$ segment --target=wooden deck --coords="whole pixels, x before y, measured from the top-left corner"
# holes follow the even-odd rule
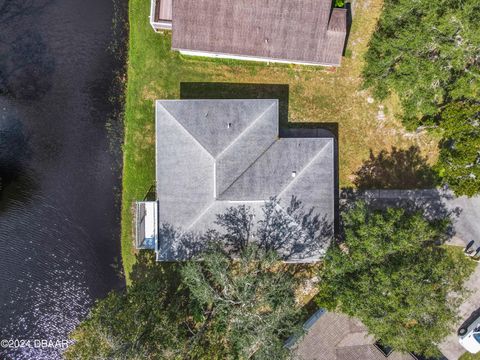
[[[155,5],[155,22],[162,21],[172,21],[172,0],[155,0],[156,4]]]

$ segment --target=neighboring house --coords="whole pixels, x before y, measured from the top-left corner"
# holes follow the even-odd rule
[[[172,30],[172,0],[151,0],[150,17],[150,23],[155,31],[164,30]]]
[[[155,30],[172,29],[172,48],[188,55],[193,55],[258,61],[292,63],[311,65],[340,66],[347,33],[347,9],[332,8],[332,0],[160,0],[151,0],[150,23]]]
[[[327,228],[333,229],[334,215],[334,167],[335,149],[333,137],[320,137],[317,129],[289,129],[287,137],[279,137],[279,125],[278,100],[157,100],[156,105],[156,201],[137,203],[137,248],[155,248],[158,261],[175,261],[184,259],[193,254],[188,248],[188,237],[184,234],[201,233],[213,227],[217,214],[223,214],[228,207],[246,205],[254,211],[257,221],[262,215],[262,206],[273,197],[279,198],[278,211],[285,211],[292,197],[298,198],[307,211],[312,208]],[[325,233],[326,240],[313,244],[287,243],[278,251],[282,254],[296,254],[287,260],[294,262],[309,262],[318,260],[323,254],[334,230]],[[180,231],[175,235],[169,236],[159,230],[165,222]],[[296,228],[304,225],[295,223]]]
[[[405,354],[378,346],[372,336],[368,334],[367,328],[358,320],[339,313],[328,312],[320,310],[306,323],[304,327],[307,332],[305,336],[295,345],[288,345],[293,349],[296,356],[303,360],[415,360],[419,358],[411,354]]]

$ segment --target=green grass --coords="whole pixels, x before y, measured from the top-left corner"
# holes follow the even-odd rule
[[[401,148],[418,145],[426,156],[433,161],[436,157],[436,141],[424,133],[412,134],[406,133],[395,116],[399,111],[398,101],[391,99],[383,103],[385,120],[376,120],[380,104],[368,102],[369,93],[361,89],[361,71],[363,64],[362,58],[382,7],[382,0],[357,0],[354,22],[348,43],[347,56],[343,59],[341,68],[309,67],[297,65],[286,65],[184,57],[170,50],[171,34],[155,34],[148,22],[150,1],[140,0],[129,0],[130,35],[129,44],[128,79],[126,101],[123,182],[122,211],[122,256],[127,282],[134,261],[132,215],[132,202],[143,198],[154,180],[154,99],[174,99],[180,97],[180,82],[208,82],[282,84],[288,85],[287,91],[280,90],[283,100],[283,121],[293,122],[317,122],[338,124],[340,186],[352,185],[353,174],[368,157],[370,148],[375,152],[395,146]],[[271,97],[277,95],[279,88],[257,87],[205,87],[198,89],[187,87],[185,96],[218,97],[240,96],[259,97]]]
[[[480,360],[480,353],[475,354],[471,354],[471,353],[466,352],[458,359],[461,360]]]

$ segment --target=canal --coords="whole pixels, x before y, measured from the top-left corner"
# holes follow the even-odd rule
[[[109,290],[124,287],[124,281],[121,275],[120,240],[121,143],[122,125],[118,110],[121,102],[120,81],[124,65],[125,5],[106,0],[0,0],[0,312],[0,339],[65,341],[69,332],[87,313],[94,300],[105,295]],[[62,351],[57,347],[36,347],[31,344],[21,348],[0,348],[0,359],[60,359]]]

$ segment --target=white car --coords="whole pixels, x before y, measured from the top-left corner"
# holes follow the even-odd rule
[[[459,342],[467,351],[474,354],[480,352],[480,317],[476,318],[468,327],[463,327],[458,330]]]

